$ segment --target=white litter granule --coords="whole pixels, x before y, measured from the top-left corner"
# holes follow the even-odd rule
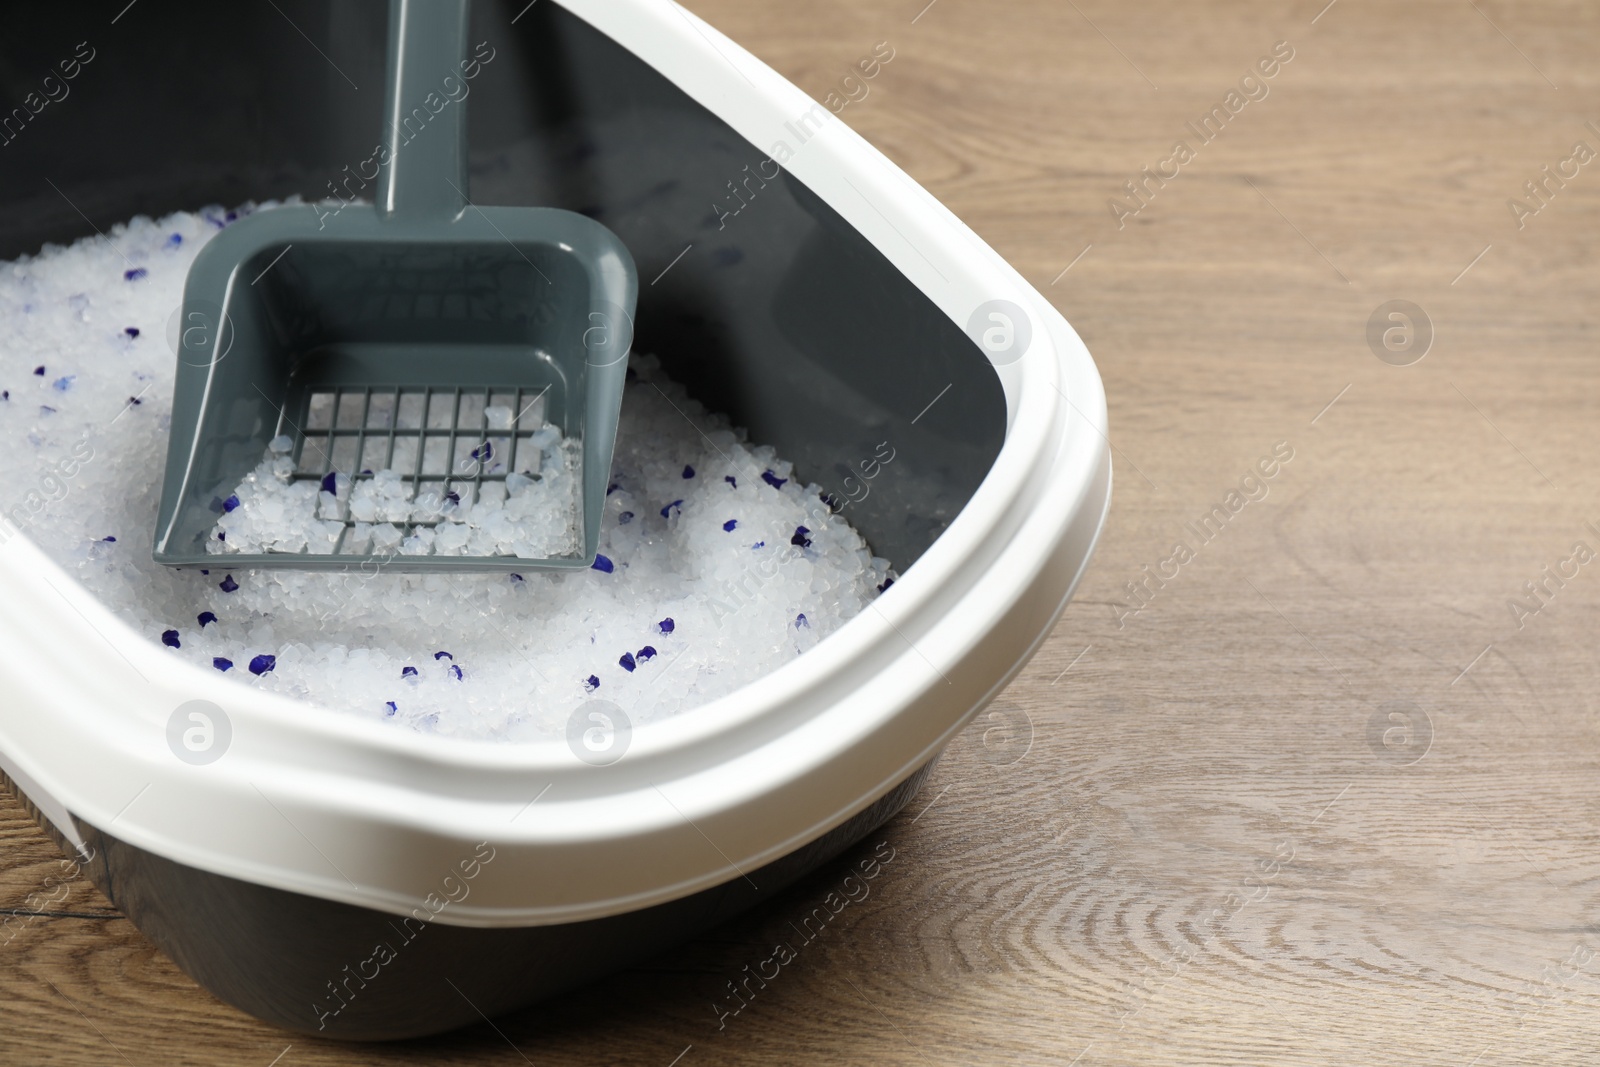
[[[179,657],[261,688],[429,733],[518,741],[563,734],[570,712],[589,699],[613,700],[637,724],[702,705],[786,664],[857,613],[893,579],[887,561],[873,557],[858,533],[821,503],[819,487],[795,482],[790,465],[693,401],[647,357],[633,357],[597,559],[593,570],[458,575],[389,573],[373,564],[344,573],[229,570],[225,553],[207,570],[171,570],[150,558],[170,421],[176,323],[186,271],[200,247],[229,221],[272,204],[134,220],[99,236],[0,266],[0,512],[129,624]],[[312,514],[269,531],[270,502],[281,497],[284,518],[303,504],[281,492],[270,452],[222,521],[232,547],[317,535],[319,483],[310,481]],[[397,498],[391,479],[371,478],[355,486],[335,480],[333,498],[372,517],[364,534],[388,544],[400,509],[419,505]],[[555,492],[574,459],[555,441],[540,483]],[[470,551],[479,526],[455,522],[467,532],[450,531],[442,550]],[[525,499],[542,506],[532,486],[512,483],[499,507]],[[82,650],[87,662],[110,652],[94,644]]]

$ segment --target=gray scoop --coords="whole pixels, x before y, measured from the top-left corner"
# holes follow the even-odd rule
[[[364,564],[402,572],[589,567],[596,555],[639,287],[633,258],[612,231],[585,216],[558,209],[479,207],[468,199],[465,84],[476,71],[467,53],[468,0],[390,0],[388,90],[375,203],[280,208],[240,219],[213,238],[191,266],[184,293],[170,440],[154,544],[155,562],[171,566],[338,569]],[[354,484],[385,468],[398,469],[418,499],[473,503],[486,484],[506,480],[551,435],[540,432],[539,415],[568,438],[582,441],[577,537],[569,553],[545,557],[392,554],[355,541],[346,492],[318,514],[344,525],[331,552],[212,553],[206,548],[236,486],[261,463],[273,439],[288,438],[291,479]],[[396,524],[403,536],[449,518],[416,514]],[[490,427],[483,414],[488,407],[510,407],[516,421]]]

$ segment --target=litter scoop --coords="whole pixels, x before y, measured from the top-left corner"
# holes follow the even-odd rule
[[[468,0],[391,0],[388,39],[389,83],[372,205],[352,201],[275,209],[244,217],[217,234],[190,266],[175,342],[178,358],[168,454],[154,543],[155,562],[175,567],[339,569],[375,562],[396,572],[588,567],[595,559],[616,434],[638,290],[636,266],[624,245],[605,225],[573,212],[544,208],[480,207],[469,200],[465,100],[483,63],[467,56]],[[218,519],[256,498],[242,483],[265,464],[278,485],[262,484],[262,523],[269,525],[284,502],[304,504],[311,537],[229,546]],[[521,536],[517,497],[538,490],[541,513],[533,517],[549,537]],[[347,169],[346,187],[359,182],[364,164]]]

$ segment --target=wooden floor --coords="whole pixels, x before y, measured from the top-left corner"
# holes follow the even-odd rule
[[[0,905],[24,913],[0,934],[0,1064],[137,1064],[874,1064],[1590,1064],[1600,1056],[1600,566],[1578,562],[1599,550],[1600,165],[1584,166],[1540,202],[1523,185],[1565,165],[1579,140],[1600,151],[1600,9],[1591,3],[1474,0],[934,0],[749,0],[692,0],[690,6],[820,99],[883,40],[895,57],[841,115],[952,208],[1065,312],[1098,360],[1109,398],[1117,483],[1110,523],[1074,605],[993,714],[953,745],[922,797],[882,832],[897,856],[871,891],[721,1030],[712,1000],[843,875],[844,861],[694,946],[551,1005],[418,1046],[338,1047],[259,1026],[198,989],[85,884],[42,890],[59,857],[10,801],[0,804]],[[1276,448],[1293,455],[1218,535],[1139,602],[1127,591]],[[1190,130],[1277,44],[1288,59],[1210,144]],[[1412,301],[1414,333],[1369,346],[1368,319],[1390,300]],[[1141,206],[1123,185],[1166,164],[1181,139],[1193,156]]]

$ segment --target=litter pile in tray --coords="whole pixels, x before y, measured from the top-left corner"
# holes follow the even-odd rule
[[[403,552],[547,549],[572,536],[574,457],[536,410],[480,396],[486,440],[504,429],[504,443],[473,460],[508,463],[504,478],[468,501],[405,478],[407,459],[326,467],[322,480],[284,480],[278,472],[308,462],[280,441],[221,510],[212,569],[174,572],[151,561],[151,539],[164,462],[175,356],[172,342],[185,274],[198,248],[237,214],[211,209],[154,221],[140,217],[101,236],[0,267],[0,439],[13,459],[0,467],[0,511],[128,623],[187,661],[293,697],[439,734],[517,740],[559,735],[574,708],[599,696],[617,703],[636,724],[689,709],[772,672],[853,617],[893,579],[888,564],[769,448],[753,446],[723,418],[706,412],[648,358],[635,356],[625,395],[598,557],[590,571],[455,575],[386,573],[373,565],[345,573],[228,570],[226,552],[335,536],[331,525]],[[365,399],[362,420],[431,417],[397,394],[387,410],[381,396]]]
[[[542,558],[574,555],[581,549],[581,445],[543,422],[544,399],[457,390],[368,389],[314,396],[304,436],[274,438],[259,466],[219,505],[222,513],[208,548],[212,553],[386,554]]]

